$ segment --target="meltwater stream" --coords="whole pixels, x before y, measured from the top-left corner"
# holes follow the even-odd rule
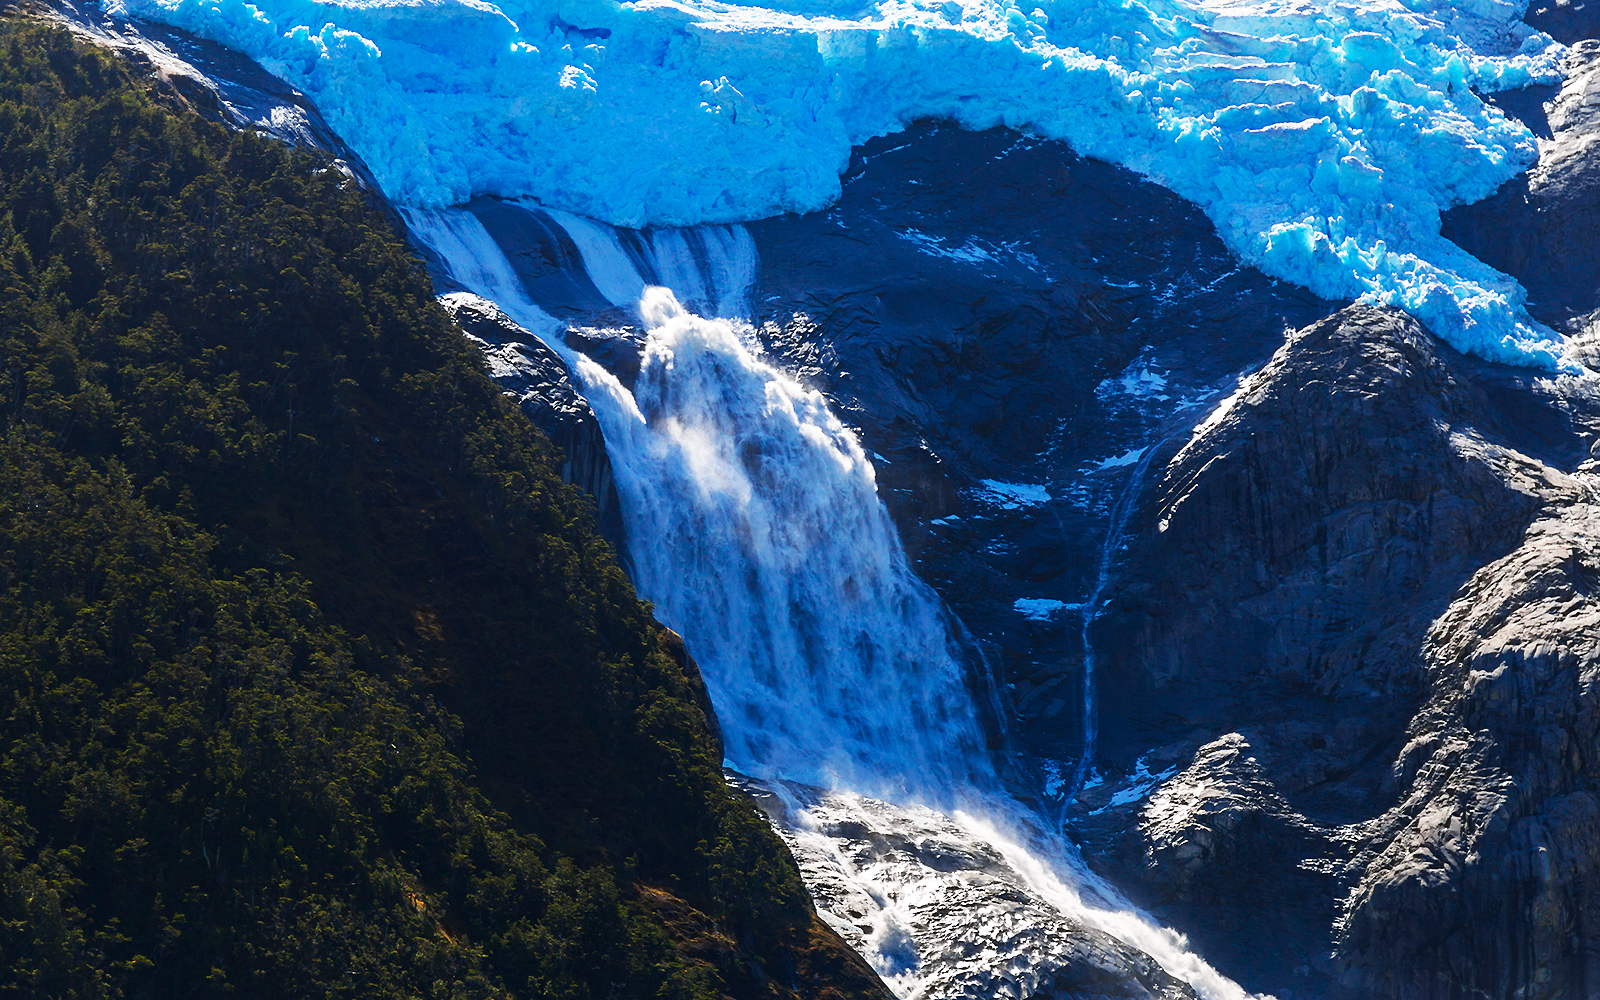
[[[1083,605],[1080,638],[1083,657],[1083,682],[1081,706],[1083,734],[1083,747],[1063,801],[1068,802],[1082,789],[1092,773],[1098,738],[1097,657],[1092,635],[1094,626],[1105,611],[1104,594],[1111,580],[1115,564],[1125,545],[1127,528],[1136,507],[1139,493],[1152,461],[1165,442],[1159,441],[1145,447],[1112,505],[1106,534],[1097,556],[1094,588]]]
[[[705,675],[723,726],[729,766],[758,780],[751,785],[796,853],[823,917],[868,958],[902,998],[1073,995],[1074,983],[1126,981],[1131,987],[1107,995],[1242,998],[1246,993],[1185,949],[1182,937],[1153,924],[1083,866],[1073,850],[1003,792],[991,764],[943,603],[912,571],[876,489],[873,468],[855,434],[830,411],[824,398],[764,360],[744,313],[756,263],[750,239],[739,226],[640,235],[569,217],[556,217],[581,252],[588,276],[603,296],[634,309],[647,334],[633,388],[563,342],[560,324],[536,305],[505,254],[471,212],[455,210],[408,212],[412,231],[445,261],[456,281],[499,306],[566,360],[600,420],[622,504],[637,587],[665,623],[685,636]],[[697,315],[657,282],[674,274],[688,299],[721,318]]]

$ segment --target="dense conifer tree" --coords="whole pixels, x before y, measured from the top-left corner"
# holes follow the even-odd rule
[[[872,974],[817,924],[792,862],[749,803],[727,791],[691,664],[674,655],[591,526],[589,504],[552,473],[552,447],[485,378],[473,349],[448,323],[405,245],[349,178],[323,158],[210,122],[62,32],[10,19],[0,31],[0,996],[660,997],[781,996],[827,983],[847,995],[877,995]]]

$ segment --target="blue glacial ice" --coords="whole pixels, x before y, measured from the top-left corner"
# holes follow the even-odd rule
[[[399,203],[428,207],[458,204],[477,194],[519,197],[623,226],[683,226],[821,209],[837,198],[851,146],[924,117],[951,118],[972,129],[1004,125],[1067,141],[1081,153],[1131,167],[1202,207],[1243,260],[1330,298],[1359,298],[1404,307],[1457,347],[1493,359],[1548,368],[1565,365],[1563,338],[1527,317],[1521,287],[1439,237],[1439,211],[1485,197],[1536,159],[1535,139],[1477,94],[1559,79],[1563,48],[1518,21],[1523,4],[1496,0],[1020,0],[799,0],[770,0],[765,8],[708,0],[354,0],[103,0],[113,12],[162,20],[241,49],[307,92]]]

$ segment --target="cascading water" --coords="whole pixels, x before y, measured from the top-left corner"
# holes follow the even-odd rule
[[[1185,949],[1182,938],[1142,917],[998,787],[942,603],[911,569],[876,489],[873,468],[855,435],[831,413],[824,398],[761,359],[749,324],[694,315],[666,288],[644,286],[649,279],[678,273],[707,308],[737,314],[754,277],[754,250],[740,228],[629,236],[586,220],[558,219],[577,245],[594,286],[614,303],[634,294],[647,337],[633,390],[561,340],[560,325],[534,303],[504,253],[472,214],[450,210],[407,213],[413,232],[448,263],[457,281],[497,304],[566,359],[600,419],[624,511],[637,586],[690,644],[707,678],[723,726],[729,764],[760,779],[825,917],[868,957],[903,998],[1027,996],[1049,989],[1062,974],[1114,969],[1146,985],[1150,995],[1240,999],[1246,994]]]
[[[993,783],[978,721],[938,598],[910,569],[889,516],[877,497],[874,470],[855,436],[830,412],[821,394],[803,387],[755,356],[746,326],[690,314],[667,288],[647,286],[642,275],[693,275],[695,297],[736,309],[748,289],[754,248],[740,226],[721,233],[655,233],[628,250],[608,226],[561,216],[602,295],[635,302],[649,333],[633,391],[552,336],[544,338],[573,364],[602,425],[629,531],[636,585],[657,604],[659,618],[690,640],[715,695],[731,765],[756,777],[848,786],[871,794],[936,799],[950,789]],[[508,262],[470,213],[409,212],[411,229],[456,269],[456,279],[496,303],[537,334],[554,324],[523,292]],[[690,243],[722,253],[694,256]]]
[[[977,722],[936,596],[911,572],[887,512],[877,500],[873,469],[856,438],[829,412],[824,399],[757,358],[733,324],[688,314],[666,289],[651,288],[639,309],[650,331],[639,377],[631,397],[620,385],[590,386],[610,398],[597,403],[629,524],[636,579],[668,624],[688,637],[714,691],[733,766],[761,777],[858,788],[873,794],[930,796],[983,779],[987,765]]]
[[[1127,526],[1137,504],[1138,495],[1152,460],[1165,440],[1144,449],[1112,507],[1108,529],[1098,555],[1094,588],[1082,606],[1081,644],[1083,655],[1083,685],[1082,704],[1083,747],[1063,801],[1068,802],[1082,789],[1092,773],[1098,737],[1098,701],[1096,683],[1096,652],[1092,637],[1093,627],[1104,612],[1103,595],[1110,581],[1117,557],[1124,547]]]
[[[602,295],[615,305],[631,308],[642,301],[647,287],[667,287],[681,303],[716,317],[745,318],[749,309],[748,293],[755,280],[757,263],[754,243],[744,226],[704,226],[689,230],[620,231],[610,226],[564,212],[544,208],[543,212],[564,229],[581,253],[586,271]]]

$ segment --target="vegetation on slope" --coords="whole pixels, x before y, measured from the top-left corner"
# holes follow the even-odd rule
[[[450,327],[408,251],[343,174],[320,159],[159,104],[115,61],[52,29],[0,20],[0,854],[0,997],[201,996],[558,997],[573,1000],[881,993],[871,973],[816,921],[791,860],[748,803],[727,791],[693,677],[593,532],[587,503],[552,473],[552,447],[485,378],[473,349]]]

